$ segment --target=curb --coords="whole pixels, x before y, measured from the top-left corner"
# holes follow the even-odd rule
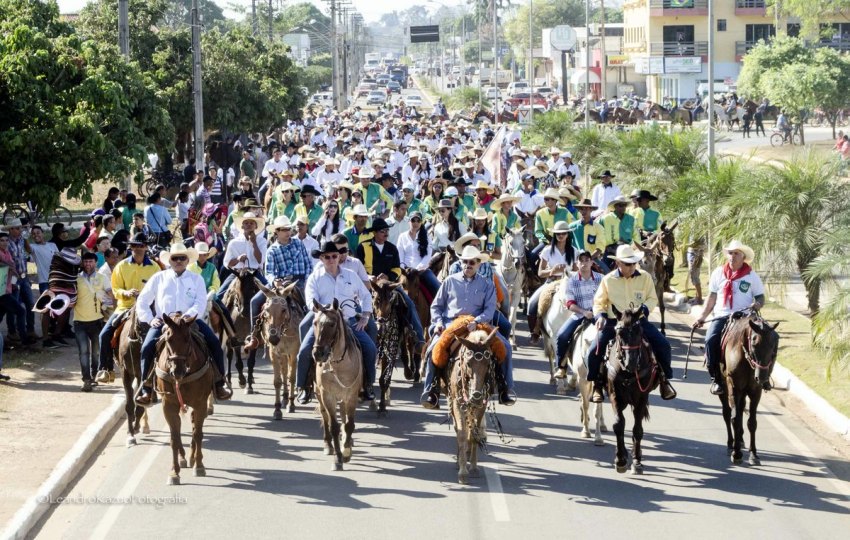
[[[110,438],[113,430],[123,418],[125,396],[121,393],[116,394],[112,402],[87,428],[71,449],[54,468],[49,477],[16,513],[0,535],[1,540],[16,540],[25,538],[39,521],[51,508],[51,501],[57,500],[84,469],[93,455],[105,441]]]
[[[814,391],[793,373],[777,361],[774,366],[772,377],[777,384],[775,389],[786,391],[801,401],[803,405],[832,431],[850,441],[850,419],[838,411],[822,397]],[[698,318],[704,306],[691,306],[687,313],[694,319]],[[675,296],[678,302],[680,297],[685,297],[677,292]]]

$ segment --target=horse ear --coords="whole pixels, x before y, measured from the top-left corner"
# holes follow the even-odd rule
[[[467,340],[464,338],[456,336],[453,336],[455,340],[465,347],[468,348],[472,348],[472,344]]]
[[[771,326],[772,329],[775,330],[776,330],[776,329],[779,325],[781,321],[778,322]]]
[[[323,307],[314,297],[313,302],[313,311],[316,313],[320,312],[323,308]]]
[[[261,292],[268,298],[274,297],[276,293],[266,286],[259,280],[255,277],[253,280]]]
[[[188,325],[194,323],[197,318],[197,316],[183,316],[182,319],[183,322]]]
[[[494,328],[491,332],[487,337],[486,341],[484,342],[488,344],[488,345],[493,342],[494,339],[497,339],[498,328]]]
[[[762,327],[755,321],[751,319],[749,321],[750,328],[758,332],[762,330]]]
[[[332,305],[332,308],[335,310],[339,309],[339,302],[337,298],[334,298]]]
[[[668,229],[668,232],[673,232],[679,224],[678,219],[674,219],[673,223],[672,224]]]
[[[284,288],[282,292],[283,296],[287,296],[291,294],[294,289],[297,285],[297,282],[294,282],[289,285],[285,287]]]
[[[167,314],[163,314],[162,317],[163,322],[171,329],[175,329],[177,325],[173,319]]]
[[[623,314],[615,307],[617,306],[612,305],[611,308],[615,316],[618,320],[621,319]]]

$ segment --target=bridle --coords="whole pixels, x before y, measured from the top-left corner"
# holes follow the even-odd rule
[[[487,347],[483,350],[473,350],[464,346],[460,355],[460,374],[458,385],[461,394],[460,407],[464,411],[471,408],[486,408],[489,400],[491,381],[495,380],[495,364],[492,351]],[[472,367],[472,362],[479,363],[483,361],[488,361],[488,370],[482,390],[482,395],[481,399],[471,399],[469,385],[473,378]]]

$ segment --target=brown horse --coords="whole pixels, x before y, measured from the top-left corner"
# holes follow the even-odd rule
[[[672,111],[654,102],[649,111],[648,119],[656,119],[665,121],[669,121],[673,124],[680,124],[683,126],[691,127],[693,122],[691,110],[686,108],[677,108]]]
[[[639,309],[627,310],[621,314],[615,307],[614,312],[618,320],[613,347],[610,349],[608,364],[608,390],[610,399],[617,418],[613,426],[617,441],[615,465],[617,473],[627,472],[628,456],[624,440],[625,426],[624,409],[631,404],[635,423],[632,430],[633,447],[631,473],[641,475],[643,471],[641,443],[644,432],[642,422],[650,417],[648,405],[649,395],[659,384],[658,372],[660,368],[653,359],[651,349],[644,341],[640,321],[642,314]]]
[[[137,444],[135,436],[140,431],[145,434],[150,434],[147,412],[145,408],[134,404],[134,382],[136,387],[141,387],[141,344],[145,337],[136,317],[135,310],[131,308],[126,320],[121,326],[117,335],[117,346],[113,347],[113,352],[117,364],[121,369],[123,387],[126,399],[125,409],[128,429],[127,446],[133,446]]]
[[[401,360],[404,366],[405,377],[409,380],[414,378],[414,372],[419,372],[414,357],[414,339],[410,329],[406,322],[408,318],[408,307],[400,291],[401,283],[392,283],[386,280],[373,281],[373,307],[377,325],[377,357],[381,395],[378,403],[372,402],[372,408],[377,410],[379,418],[386,416],[386,408],[390,401],[392,372],[397,360]]]
[[[454,251],[451,247],[447,247],[444,251],[434,253],[433,257],[429,263],[429,267],[441,283],[448,275],[449,269],[451,266],[458,258]]]
[[[678,223],[674,223],[669,229],[664,223],[659,230],[641,243],[644,250],[644,257],[641,263],[642,269],[652,276],[658,300],[658,306],[661,318],[660,329],[662,334],[666,334],[664,293],[669,284],[673,274],[674,264],[674,254],[675,246],[673,233]]]
[[[157,392],[162,395],[164,417],[170,428],[173,461],[171,473],[168,480],[168,485],[180,485],[180,467],[194,467],[195,476],[206,476],[206,471],[203,462],[202,446],[204,421],[207,415],[207,404],[212,391],[216,371],[211,364],[208,352],[202,338],[193,334],[194,317],[172,317],[163,313],[162,319],[166,326],[157,346],[158,352],[155,370]],[[192,438],[190,456],[187,465],[184,446],[181,441],[181,413],[185,413],[191,406]]]
[[[314,300],[315,318],[313,324],[315,339],[312,354],[316,363],[315,370],[316,387],[324,434],[324,450],[326,455],[335,455],[333,471],[343,470],[343,463],[350,461],[352,454],[355,410],[357,406],[359,393],[363,385],[362,353],[358,342],[345,320],[337,300],[335,298],[333,304],[326,307]],[[345,433],[341,437],[341,428],[340,421],[344,425]],[[337,419],[337,404],[339,404],[340,420]]]
[[[405,290],[413,302],[421,321],[424,330],[427,333],[431,321],[430,312],[430,305],[431,301],[426,297],[423,290],[424,286],[420,280],[420,272],[415,269],[409,268],[402,268],[403,279],[401,280],[404,285]]]
[[[235,272],[236,279],[229,288],[223,299],[224,306],[230,313],[234,324],[235,340],[225,339],[226,334],[222,326],[215,329],[225,346],[228,362],[226,375],[229,385],[232,379],[231,368],[233,357],[236,356],[236,368],[238,372],[238,380],[240,388],[244,388],[246,394],[253,394],[253,372],[255,364],[254,355],[249,355],[247,364],[248,370],[247,381],[243,372],[242,347],[232,341],[243,342],[250,332],[251,325],[250,314],[250,300],[259,291],[254,280],[257,271],[250,269],[242,269]]]
[[[295,386],[297,355],[300,345],[299,324],[305,314],[303,306],[293,298],[293,292],[298,283],[289,284],[277,279],[270,288],[255,279],[255,283],[266,298],[260,317],[261,335],[274,371],[275,402],[273,416],[275,420],[282,420],[282,402],[288,402],[288,413],[294,413]],[[281,390],[283,386],[283,397],[281,401]]]
[[[771,326],[755,311],[746,316],[729,322],[722,338],[722,346],[723,362],[721,363],[727,387],[727,396],[720,395],[722,411],[727,431],[727,449],[733,464],[742,464],[743,422],[747,398],[749,398],[749,417],[747,425],[750,436],[749,448],[750,452],[749,461],[751,465],[761,465],[756,448],[757,410],[760,401],[764,383],[768,382],[777,356],[779,337],[776,331],[779,322]]]
[[[638,109],[627,109],[620,107],[616,107],[609,116],[610,122],[617,124],[624,124],[633,125],[643,123],[644,117],[643,112]]]
[[[482,330],[473,331],[466,338],[454,337],[461,344],[451,365],[448,388],[448,400],[451,416],[457,436],[457,449],[458,483],[467,484],[470,472],[474,476],[478,474],[477,458],[478,448],[486,439],[483,420],[491,390],[495,388],[495,377],[496,361],[490,347],[491,342],[496,339],[497,328],[488,333]]]

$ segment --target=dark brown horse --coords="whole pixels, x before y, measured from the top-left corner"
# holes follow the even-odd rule
[[[117,342],[113,349],[116,362],[121,369],[123,387],[126,399],[125,409],[128,429],[127,446],[133,446],[137,444],[135,436],[140,431],[145,434],[150,433],[146,408],[134,404],[134,383],[137,388],[141,388],[141,346],[144,336],[137,320],[135,310],[131,308],[128,317],[116,334]]]
[[[232,376],[231,372],[232,360],[235,355],[239,386],[245,389],[247,394],[253,394],[253,374],[255,363],[254,355],[249,355],[247,364],[248,370],[247,381],[243,372],[242,347],[233,342],[243,343],[248,335],[251,327],[250,312],[250,301],[259,290],[254,280],[257,271],[249,269],[242,269],[235,272],[236,280],[232,282],[223,299],[224,306],[230,313],[234,324],[235,340],[226,339],[223,327],[215,328],[225,346],[228,363],[226,376],[230,385]]]
[[[390,387],[393,369],[398,360],[403,361],[405,376],[408,380],[414,378],[414,372],[418,372],[414,357],[414,340],[407,322],[408,318],[408,307],[401,291],[402,283],[392,283],[386,280],[373,281],[373,307],[376,320],[378,333],[376,347],[379,372],[378,376],[381,392],[377,405],[373,404],[377,409],[379,417],[386,416],[386,408],[390,400]]]
[[[614,312],[618,320],[614,342],[609,354],[608,365],[608,393],[617,418],[613,426],[617,441],[615,466],[618,473],[625,473],[628,468],[628,455],[624,440],[625,428],[624,409],[631,405],[635,422],[632,431],[633,448],[631,473],[636,474],[643,474],[641,442],[644,433],[642,423],[649,418],[648,396],[659,384],[658,366],[653,359],[651,349],[644,341],[640,321],[642,314],[640,309],[627,310],[621,314],[615,307]]]
[[[609,122],[612,122],[616,124],[624,124],[633,125],[643,123],[644,119],[644,115],[642,111],[638,109],[627,109],[620,107],[616,107],[609,116]]]
[[[669,287],[670,281],[673,275],[674,265],[674,254],[675,246],[673,232],[679,223],[675,222],[669,229],[664,222],[660,229],[641,243],[644,250],[644,258],[641,262],[641,267],[652,276],[658,300],[658,306],[661,318],[660,329],[662,334],[666,334],[664,293],[665,287]]]
[[[691,127],[693,122],[691,109],[679,108],[672,111],[656,103],[653,103],[649,110],[648,118],[665,121],[669,121],[674,124],[678,123],[684,126]]]
[[[777,356],[779,337],[776,331],[779,322],[771,326],[755,311],[746,316],[729,322],[723,336],[721,348],[723,357],[721,365],[727,387],[727,394],[720,396],[723,416],[727,431],[727,449],[733,464],[742,464],[742,451],[744,431],[743,422],[747,398],[749,398],[749,417],[747,425],[750,436],[749,448],[750,452],[749,461],[750,465],[761,465],[756,448],[757,410],[764,384],[768,382]]]
[[[164,417],[170,428],[171,444],[173,459],[172,470],[168,480],[168,485],[180,485],[180,467],[194,467],[195,476],[206,476],[206,471],[203,462],[202,446],[204,421],[207,415],[207,406],[212,390],[216,372],[209,359],[210,355],[201,337],[196,337],[192,331],[194,317],[172,317],[164,313],[162,317],[166,327],[158,344],[157,362],[155,367],[157,392],[162,395]],[[190,456],[187,464],[184,448],[181,439],[181,414],[186,412],[191,407],[192,437]]]

